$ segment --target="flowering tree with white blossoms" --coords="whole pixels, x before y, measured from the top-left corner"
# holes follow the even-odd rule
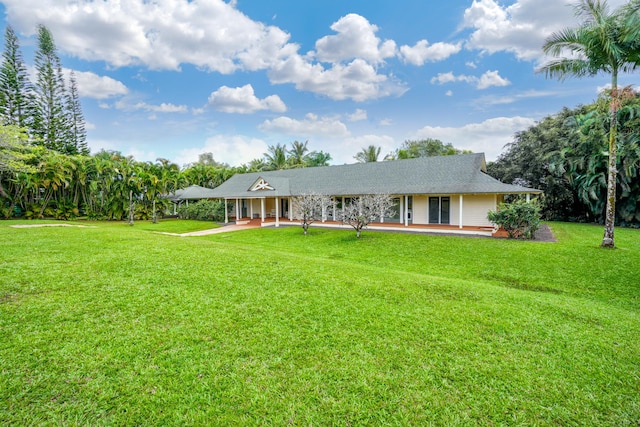
[[[386,216],[392,216],[395,206],[392,198],[386,194],[375,194],[371,195],[365,195],[345,200],[343,208],[336,214],[343,224],[349,224],[356,230],[356,234],[359,239],[362,229],[366,227],[372,222],[379,221]]]

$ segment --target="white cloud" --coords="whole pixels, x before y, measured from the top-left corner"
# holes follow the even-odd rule
[[[236,9],[235,4],[217,0],[199,1],[165,0],[158,2],[150,2],[143,0],[111,1],[62,0],[3,0],[8,20],[21,33],[32,34],[38,23],[45,24],[55,36],[57,46],[62,50],[85,60],[102,60],[115,67],[145,65],[153,69],[165,69],[178,70],[183,63],[192,64],[207,70],[228,73],[238,70],[254,70],[265,69],[274,61],[295,51],[296,47],[288,44],[289,34],[276,27],[254,21]]]
[[[128,94],[129,90],[123,83],[108,76],[100,76],[92,72],[78,71],[74,70],[79,96],[84,97],[98,99],[105,99],[117,96],[123,96]],[[68,81],[71,70],[67,69],[63,69],[65,77]]]
[[[403,45],[400,49],[402,59],[406,62],[414,65],[421,66],[426,62],[435,62],[444,60],[457,53],[461,50],[461,44],[452,44],[439,42],[431,45],[429,45],[427,40],[421,40],[412,47],[405,45]]]
[[[474,83],[478,81],[477,77],[464,75],[459,75],[457,76],[452,73],[454,72],[448,72],[446,73],[440,73],[435,77],[431,78],[431,83],[434,84],[444,85],[445,84],[459,82]]]
[[[454,75],[453,72],[441,73],[431,79],[431,83],[441,85],[458,82],[463,82],[475,85],[477,89],[482,90],[496,86],[507,86],[511,84],[509,80],[500,76],[498,71],[487,71],[479,78],[475,76],[461,75]]]
[[[346,125],[339,120],[328,117],[320,117],[310,113],[306,115],[304,120],[298,120],[283,116],[277,118],[272,120],[265,120],[258,128],[265,132],[279,133],[294,136],[303,139],[307,139],[312,136],[336,137],[335,138],[350,136],[350,133]]]
[[[209,95],[208,105],[219,111],[230,113],[250,114],[262,110],[268,110],[281,113],[286,111],[286,106],[282,100],[276,95],[272,95],[262,99],[256,98],[253,87],[250,83],[242,87],[232,88],[224,86]]]
[[[133,111],[140,110],[153,113],[184,113],[188,112],[187,106],[183,105],[176,105],[169,103],[162,103],[158,105],[149,104],[145,102],[130,103],[126,100],[119,100],[114,104],[115,108],[125,111]]]
[[[356,109],[354,113],[349,115],[348,116],[348,120],[352,122],[367,120],[368,116],[367,115],[367,111],[365,110],[360,109]]]
[[[316,56],[320,61],[336,63],[347,61],[357,58],[363,59],[368,62],[376,64],[384,62],[384,59],[395,56],[396,50],[396,43],[391,40],[381,41],[376,35],[378,28],[362,16],[355,14],[348,14],[330,26],[337,34],[323,37],[316,42]]]
[[[464,16],[463,27],[473,29],[466,47],[491,54],[502,51],[511,52],[520,60],[540,60],[543,55],[541,48],[546,38],[553,33],[567,27],[573,27],[578,23],[574,15],[574,10],[572,6],[576,2],[552,0],[518,0],[509,5],[502,5],[496,0],[474,0],[470,7],[465,10]],[[626,0],[609,0],[609,6],[614,8],[624,4]]]
[[[356,59],[348,64],[334,64],[330,69],[325,69],[322,65],[317,63],[313,64],[307,61],[299,55],[295,55],[277,64],[270,70],[269,75],[272,82],[277,84],[292,83],[299,90],[308,91],[322,95],[335,100],[351,99],[358,102],[389,96],[399,96],[406,92],[404,85],[391,77],[378,73],[377,69],[372,65],[361,59]]]
[[[247,163],[256,158],[261,158],[268,148],[268,144],[260,139],[239,135],[232,136],[216,135],[207,139],[202,146],[198,147],[181,150],[177,156],[175,162],[180,165],[183,165],[197,161],[200,154],[207,152],[213,153],[213,158],[219,161],[227,163],[233,166],[238,166]]]
[[[474,103],[476,103],[484,108],[494,105],[502,105],[514,103],[519,101],[540,98],[544,98],[558,96],[559,92],[549,91],[528,90],[523,92],[502,96],[497,96],[491,95],[478,98]]]
[[[484,152],[488,161],[496,159],[498,155],[502,152],[505,145],[513,141],[513,137],[516,132],[524,130],[535,124],[536,120],[529,118],[517,116],[515,117],[499,117],[486,120],[480,123],[473,123],[458,127],[426,126],[414,133],[410,139],[423,139],[430,138],[439,139],[446,143],[452,143],[456,148],[463,149],[468,149],[474,152]]]
[[[382,71],[386,59],[400,55],[395,41],[377,38],[378,27],[360,15],[350,14],[341,18],[330,27],[337,33],[317,39],[316,50],[303,55],[299,53],[300,45],[290,42],[290,35],[280,28],[252,20],[237,9],[236,2],[219,0],[198,1],[170,0],[155,1],[137,0],[120,1],[116,0],[93,1],[87,0],[4,0],[7,19],[20,33],[32,35],[37,24],[45,24],[54,34],[57,47],[65,53],[83,60],[102,61],[114,68],[140,66],[156,70],[179,70],[183,64],[191,64],[203,70],[228,74],[240,71],[267,70],[272,84],[293,84],[298,90],[311,92],[336,100],[352,100],[359,102],[391,96],[401,96],[407,88],[393,74]],[[420,42],[413,47],[405,46],[406,60],[417,63],[444,57],[457,48],[444,43],[437,43],[425,48]]]
[[[477,88],[481,90],[496,86],[501,87],[511,85],[510,81],[504,78],[499,75],[498,71],[488,71],[482,75],[478,81]]]

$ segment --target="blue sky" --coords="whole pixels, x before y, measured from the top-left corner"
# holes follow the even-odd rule
[[[18,33],[26,63],[32,65],[36,25],[42,23],[52,31],[64,68],[75,71],[88,130],[88,143],[93,153],[101,149],[116,150],[145,162],[164,157],[181,165],[196,161],[200,153],[211,152],[216,160],[236,166],[262,156],[270,145],[308,140],[310,149],[331,153],[334,164],[354,163],[353,157],[361,148],[374,144],[387,154],[409,139],[436,138],[457,147],[485,153],[488,160],[494,160],[516,133],[564,107],[592,102],[609,80],[607,76],[558,82],[535,73],[536,66],[545,61],[540,48],[549,33],[576,24],[571,3],[558,0],[451,0],[440,2],[417,0],[238,0],[234,1],[208,0],[0,0],[4,21]],[[638,74],[621,77],[621,84],[638,84]],[[625,0],[609,0],[611,7],[620,6]]]

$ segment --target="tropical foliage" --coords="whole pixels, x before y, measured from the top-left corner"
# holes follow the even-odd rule
[[[378,162],[381,151],[381,147],[373,145],[369,145],[369,146],[361,149],[353,158],[359,163],[363,163]]]
[[[605,229],[602,246],[611,248],[615,247],[614,238],[615,206],[617,181],[617,121],[622,92],[618,90],[618,77],[621,73],[635,70],[640,64],[640,1],[634,0],[611,12],[605,0],[581,0],[576,6],[576,14],[582,21],[581,25],[575,28],[567,28],[555,33],[548,37],[543,47],[543,51],[554,58],[539,69],[549,77],[564,79],[570,76],[577,77],[593,76],[603,73],[611,75],[611,95],[609,105],[609,118],[608,141],[607,186]]]
[[[608,159],[608,142],[606,138],[610,127],[609,110],[611,91],[606,91],[592,104],[571,109],[565,109],[516,134],[514,142],[508,145],[506,150],[495,162],[488,165],[489,174],[505,182],[520,184],[544,190],[544,194],[540,200],[541,213],[545,219],[604,223],[606,214]],[[617,137],[616,176],[616,224],[628,226],[640,226],[640,212],[639,208],[640,190],[640,96],[627,87],[619,96],[620,105],[616,114]]]
[[[470,150],[458,149],[454,147],[451,143],[445,143],[438,139],[429,138],[422,140],[405,140],[401,147],[395,150],[395,152],[386,157],[390,159],[405,159],[423,157],[442,156],[449,155],[468,154],[472,152]]]
[[[216,200],[202,200],[195,203],[182,205],[178,210],[178,217],[182,219],[187,219],[203,221],[224,221],[224,201]]]
[[[263,154],[262,158],[253,159],[247,166],[248,171],[268,171],[307,167],[328,166],[332,159],[331,155],[322,151],[311,151],[308,147],[308,140],[303,143],[296,140],[291,143],[290,149],[284,144],[278,144],[269,146],[267,152]]]
[[[539,207],[536,201],[528,201],[520,199],[510,203],[500,203],[497,210],[488,212],[488,220],[505,230],[510,238],[523,239],[533,239],[537,230],[539,229],[541,221]]]

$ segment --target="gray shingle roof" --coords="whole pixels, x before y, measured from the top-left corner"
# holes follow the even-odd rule
[[[243,198],[296,196],[303,194],[314,193],[338,196],[369,194],[411,195],[416,194],[500,194],[541,193],[539,190],[502,183],[486,174],[484,153],[450,156],[428,157],[414,159],[295,169],[237,174],[212,191],[215,197],[224,198]],[[269,183],[275,190],[248,191],[260,177]]]
[[[192,185],[186,188],[177,190],[173,193],[168,195],[167,198],[173,201],[188,200],[195,200],[213,198],[219,197],[215,195],[213,189],[203,187],[196,185]]]

